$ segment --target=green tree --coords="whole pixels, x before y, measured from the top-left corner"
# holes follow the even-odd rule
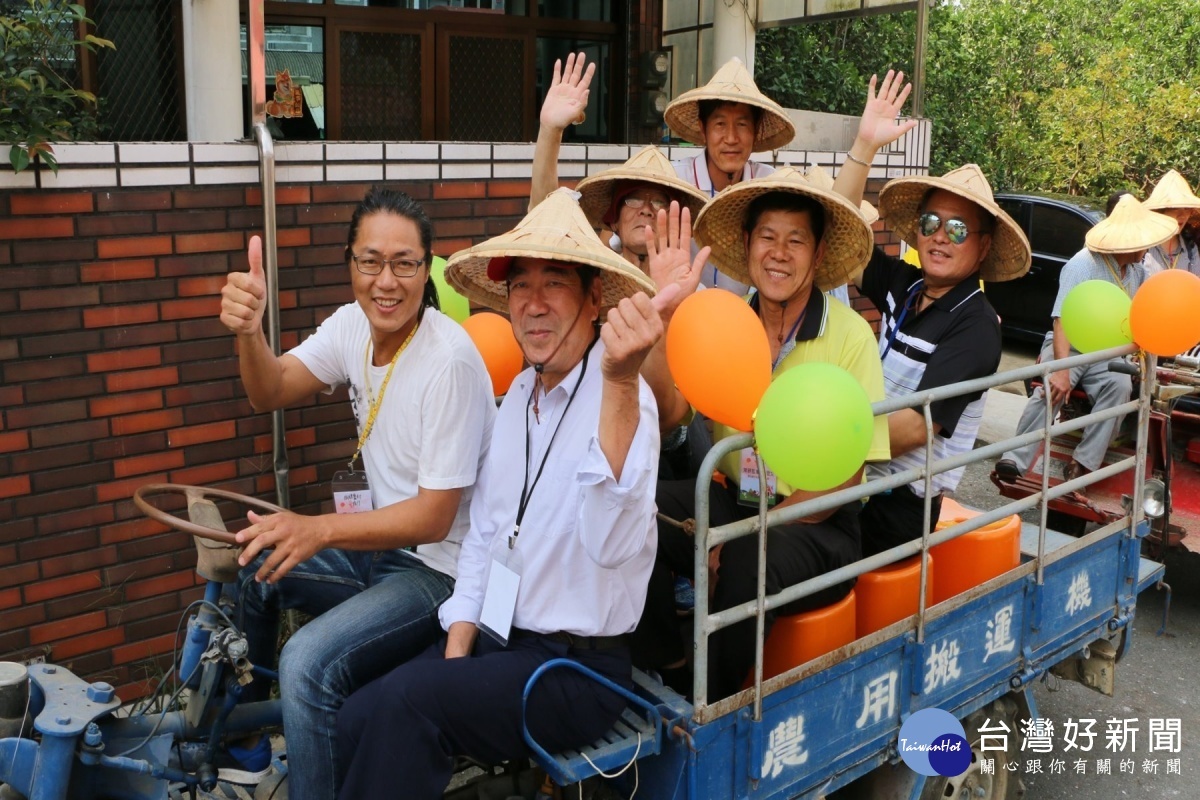
[[[979,163],[998,189],[1057,191],[1096,196],[1121,188],[1144,189],[1169,168],[1177,168],[1194,183],[1200,176],[1200,17],[1192,0],[935,0],[930,12],[926,68],[925,112],[932,122],[931,169],[937,174],[966,163]],[[761,87],[788,106],[850,114],[860,112],[864,85],[871,74],[892,67],[910,70],[916,13],[902,13],[832,21],[761,32],[755,59]]]
[[[857,115],[861,110],[866,84],[871,74],[893,68],[911,73],[915,43],[915,11],[844,19],[760,31],[756,39],[755,80],[762,90],[784,106],[833,113]]]
[[[972,151],[991,160],[1003,186],[1099,196],[1121,188],[1144,188],[1172,166],[1195,178],[1200,172],[1196,156],[1197,60],[1200,50],[1200,27],[1191,0],[1063,0],[1053,5],[1027,0],[969,0],[958,6],[942,8],[935,30],[947,46],[930,50],[938,54],[930,70],[930,116],[946,121],[946,134],[940,142],[935,132],[935,170],[961,163]],[[961,104],[952,110],[951,91],[964,85],[979,99],[977,116],[971,119]],[[977,63],[974,82],[957,74],[961,61]],[[971,128],[977,118],[986,121],[991,135],[981,137]],[[974,50],[962,44],[970,40],[968,31],[985,33]]]
[[[79,32],[94,24],[87,16],[83,6],[54,0],[26,0],[23,7],[5,8],[0,20],[0,140],[11,145],[9,161],[18,173],[39,158],[57,173],[57,166],[51,142],[83,139],[95,134],[95,95],[75,88],[71,76],[80,48],[93,52],[102,47],[115,48],[111,41],[89,34],[78,39]]]

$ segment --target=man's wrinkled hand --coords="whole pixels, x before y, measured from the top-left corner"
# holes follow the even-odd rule
[[[586,56],[582,53],[567,55],[565,66],[560,71],[561,61],[555,61],[551,85],[544,100],[540,114],[540,124],[545,127],[561,131],[571,124],[582,120],[587,106],[590,91],[589,86],[595,71],[595,63],[589,64],[585,68]]]
[[[656,223],[657,233],[647,227],[647,269],[660,295],[667,286],[676,285],[679,293],[671,297],[672,302],[660,304],[660,312],[664,319],[669,319],[681,302],[696,291],[703,268],[711,252],[711,247],[704,247],[693,257],[691,251],[692,232],[690,210],[673,200],[668,209],[659,210]]]
[[[1051,373],[1048,377],[1049,395],[1052,406],[1056,406],[1066,401],[1072,388],[1069,370],[1061,370]]]
[[[866,102],[858,130],[858,139],[876,150],[898,139],[917,125],[917,120],[909,120],[898,123],[897,118],[912,89],[911,83],[904,83],[904,73],[889,70],[876,92],[877,76],[873,75],[869,82]]]
[[[618,305],[609,310],[607,320],[601,330],[601,338],[605,345],[605,350],[601,365],[604,378],[611,381],[635,381],[642,364],[650,350],[665,333],[660,311],[664,305],[674,302],[679,290],[673,285],[666,288],[651,299],[642,291],[632,297],[622,299]]]

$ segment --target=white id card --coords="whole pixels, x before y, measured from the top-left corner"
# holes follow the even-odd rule
[[[484,598],[478,626],[487,634],[503,646],[507,645],[512,626],[521,578],[522,563],[516,551],[507,550],[507,565],[503,554],[493,555],[487,579]]]
[[[334,474],[331,484],[336,514],[343,514],[364,512],[373,510],[373,504],[372,495],[365,472],[349,471],[340,471]]]
[[[760,495],[762,491],[768,492],[767,501],[769,507],[773,507],[777,499],[777,479],[773,472],[766,468],[765,481],[760,480],[757,458],[753,448],[744,448],[740,453],[741,468],[739,486],[738,503],[744,505],[758,508]]]

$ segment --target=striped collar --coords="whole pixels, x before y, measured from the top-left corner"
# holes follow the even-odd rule
[[[979,272],[976,271],[962,280],[943,295],[933,300],[926,310],[936,308],[947,313],[953,313],[965,302],[976,294],[981,294]],[[905,291],[906,295],[923,279],[919,278],[909,285]]]

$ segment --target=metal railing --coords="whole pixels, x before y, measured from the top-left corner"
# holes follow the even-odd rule
[[[266,331],[268,343],[276,357],[281,354],[275,180],[275,158],[272,138],[266,124],[265,27],[263,0],[251,0],[249,7],[248,44],[251,116],[254,135],[259,149],[263,215],[263,257],[267,288]],[[272,412],[272,436],[276,502],[283,508],[290,508],[289,473],[284,410],[277,409]]]
[[[705,723],[753,702],[754,720],[761,720],[765,613],[889,564],[920,554],[921,563],[918,611],[914,625],[918,644],[924,641],[929,548],[986,525],[1036,507],[1040,509],[1037,556],[1034,568],[1038,586],[1044,581],[1046,524],[1050,501],[1135,467],[1133,498],[1142,497],[1150,405],[1156,358],[1129,345],[1024,367],[986,377],[873,403],[875,417],[908,408],[919,409],[926,420],[925,467],[913,468],[769,512],[765,492],[759,501],[759,515],[713,528],[709,527],[710,477],[724,455],[754,444],[752,434],[741,434],[720,441],[708,452],[700,468],[695,497],[695,662],[693,692],[696,722]],[[975,394],[1013,381],[1040,378],[1045,382],[1050,372],[1103,362],[1139,352],[1140,398],[1103,410],[1054,424],[1054,406],[1047,401],[1045,428],[935,461],[932,447],[935,436],[930,409],[932,403],[953,397]],[[1049,487],[1049,468],[1042,469],[1042,490],[931,534],[932,476],[997,456],[1018,447],[1042,440],[1048,460],[1052,437],[1135,411],[1138,415],[1136,454],[1072,480]],[[786,588],[770,597],[765,595],[766,529],[918,481],[925,481],[924,536]],[[708,552],[718,544],[753,534],[759,537],[758,586],[757,599],[714,613],[709,612]],[[708,696],[708,640],[715,631],[756,616],[756,649],[752,688],[710,703]],[[1132,531],[1143,517],[1141,502],[1133,502],[1128,519],[1106,529],[1108,535]],[[757,454],[760,475],[765,465]]]

